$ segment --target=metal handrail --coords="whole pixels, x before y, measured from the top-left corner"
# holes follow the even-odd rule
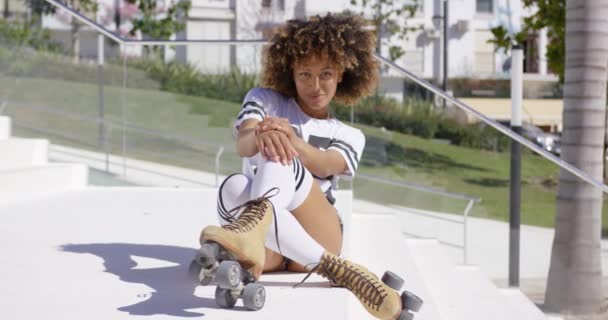
[[[420,78],[411,72],[397,65],[393,62],[382,56],[376,55],[377,59],[403,75],[413,81],[439,96],[456,105],[462,109],[471,113],[485,123],[489,125],[507,136],[523,145],[562,168],[581,179],[599,188],[604,192],[608,193],[608,186],[599,181],[565,161],[544,150],[525,138],[506,127],[489,118],[478,111],[443,91],[439,88],[425,80]]]
[[[406,182],[383,178],[375,177],[363,174],[358,174],[357,177],[362,179],[376,182],[410,189],[427,193],[435,194],[451,198],[462,200],[466,200],[467,204],[463,212],[463,221],[449,221],[451,222],[463,224],[463,263],[467,265],[468,261],[467,243],[468,239],[467,235],[468,229],[468,219],[470,210],[473,208],[474,204],[482,201],[481,197],[475,197],[464,194],[450,192],[429,187]]]

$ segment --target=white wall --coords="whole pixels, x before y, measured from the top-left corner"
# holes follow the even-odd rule
[[[8,139],[11,135],[11,118],[3,116],[0,116],[0,140]]]

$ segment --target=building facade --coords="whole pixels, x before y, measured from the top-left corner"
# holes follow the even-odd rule
[[[519,31],[521,18],[531,13],[525,11],[520,0],[448,0],[447,36],[448,40],[447,51],[443,47],[443,0],[419,0],[420,8],[411,19],[402,18],[401,24],[419,29],[408,33],[407,39],[403,40],[383,35],[383,43],[400,46],[406,53],[395,62],[424,78],[441,82],[443,74],[443,54],[448,53],[448,78],[508,78],[509,56],[486,41],[493,38],[490,28],[501,25],[514,32]],[[344,11],[363,12],[364,16],[371,19],[372,12],[353,5],[347,0],[192,0],[192,7],[186,21],[186,30],[174,36],[174,39],[267,39],[274,27],[288,19],[303,18],[313,15]],[[260,46],[249,45],[235,46],[201,44],[168,48],[166,58],[191,63],[203,72],[223,73],[234,66],[246,72],[259,71],[261,52]],[[528,37],[525,44],[525,71],[528,77],[553,79],[548,70],[545,56],[547,41],[546,30]],[[65,42],[70,24],[58,15],[45,17],[42,25],[55,31],[58,38]],[[82,54],[91,57],[96,55],[96,42],[87,27],[83,28]],[[111,13],[116,0],[101,0]],[[388,56],[388,45],[381,45],[381,55]],[[131,48],[131,55],[141,54],[141,49]],[[107,29],[115,31],[116,27],[109,23]]]

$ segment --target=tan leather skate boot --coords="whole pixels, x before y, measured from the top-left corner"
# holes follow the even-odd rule
[[[228,224],[221,227],[217,226],[207,226],[201,233],[200,240],[201,245],[209,241],[217,243],[231,253],[235,260],[239,262],[243,268],[251,272],[256,280],[261,276],[265,261],[265,241],[267,230],[273,219],[274,209],[270,201],[266,198],[262,198],[250,201],[230,211],[238,211],[242,206],[246,208],[236,220]]]
[[[351,291],[355,295],[370,314],[379,319],[397,319],[400,315],[402,311],[402,302],[398,293],[394,290],[385,284],[375,275],[363,266],[358,265],[326,251],[323,255],[319,264],[313,270],[320,275],[329,279],[335,284],[346,288]]]

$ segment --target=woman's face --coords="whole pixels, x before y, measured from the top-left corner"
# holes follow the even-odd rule
[[[313,56],[307,60],[294,63],[293,70],[293,77],[298,95],[297,100],[300,107],[307,113],[318,114],[322,116],[327,113],[326,109],[336,93],[337,86],[342,80],[342,71],[334,64],[328,60]]]

